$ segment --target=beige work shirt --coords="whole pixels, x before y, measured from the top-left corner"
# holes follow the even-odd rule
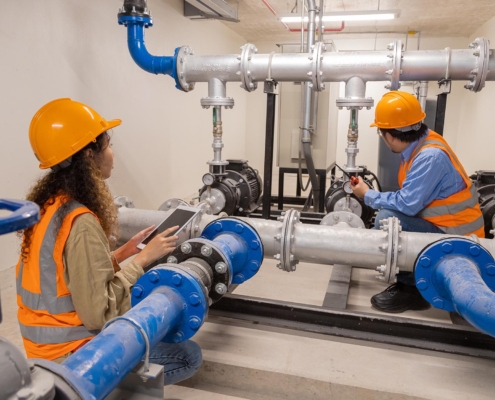
[[[123,314],[130,309],[130,289],[144,273],[140,265],[133,261],[124,266],[119,272],[114,272],[108,240],[99,222],[92,214],[87,213],[79,216],[75,219],[63,252],[64,272],[65,281],[71,295],[76,312],[86,328],[90,330],[101,330],[105,323],[115,317]]]

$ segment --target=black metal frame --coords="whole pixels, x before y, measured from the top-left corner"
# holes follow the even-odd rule
[[[457,325],[451,325],[414,319],[336,310],[320,307],[231,294],[223,297],[223,299],[210,307],[210,315],[240,320],[258,324],[340,337],[449,353],[491,359],[495,359],[495,338],[484,334],[470,327]]]

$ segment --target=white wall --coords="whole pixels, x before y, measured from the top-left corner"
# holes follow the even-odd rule
[[[263,154],[259,147],[263,142],[265,133],[266,101],[261,89],[249,95],[247,100],[248,118],[248,125],[246,139],[246,152],[251,164],[261,171],[263,170]],[[358,144],[360,151],[357,158],[358,164],[364,165],[376,172],[377,168],[378,144],[379,139],[374,128],[369,127],[374,118],[374,107],[370,110],[361,110],[359,114],[359,140]],[[444,133],[447,140],[456,148],[457,133],[462,104],[466,90],[462,87],[466,82],[454,82],[452,92],[448,99],[446,122]],[[388,43],[397,37],[391,36],[385,37],[381,36],[375,42],[375,38],[349,39],[338,37],[334,40],[336,47],[339,51],[352,50],[385,50]],[[346,163],[346,154],[344,150],[347,143],[347,135],[349,120],[349,110],[338,110],[337,164],[342,165]],[[468,38],[423,38],[420,43],[420,50],[442,49],[446,47],[465,49],[469,43]],[[368,82],[367,87],[367,97],[374,97],[375,105],[386,91],[384,86],[387,82]],[[275,43],[267,41],[255,43],[262,54],[280,50]],[[417,38],[409,38],[407,50],[417,50]],[[439,92],[436,82],[430,82],[429,93],[433,95]],[[340,89],[340,96],[344,96],[345,86],[342,82]],[[413,89],[404,86],[401,90],[411,91]],[[299,35],[295,33],[294,41],[299,41]],[[329,104],[332,109],[336,104]],[[273,174],[278,174],[276,167]],[[403,37],[396,38],[404,41]]]
[[[460,122],[458,127],[456,152],[468,173],[483,169],[488,170],[495,170],[494,156],[495,142],[495,82],[486,82],[486,86],[478,93],[473,93],[464,89],[464,94],[460,116]],[[492,18],[478,29],[470,38],[472,40],[477,37],[483,37],[488,38],[491,42],[490,48],[495,48],[495,18]],[[495,57],[493,53],[491,57]]]
[[[18,0],[3,3],[0,18],[0,47],[3,53],[0,68],[0,131],[3,139],[0,148],[0,197],[23,198],[28,189],[40,174],[37,162],[30,149],[28,138],[28,129],[32,117],[43,104],[55,98],[68,97],[87,103],[108,119],[121,118],[124,124],[114,130],[113,149],[116,154],[114,174],[109,182],[114,195],[127,195],[133,199],[137,207],[157,209],[164,200],[173,197],[182,197],[196,191],[201,186],[201,176],[209,169],[205,162],[212,157],[211,110],[202,110],[199,100],[208,94],[206,84],[198,84],[194,91],[186,94],[178,91],[170,77],[152,75],[140,69],[132,60],[127,49],[126,29],[117,24],[117,13],[122,4],[122,0],[55,0],[47,1]],[[176,46],[189,45],[199,54],[236,53],[245,40],[218,21],[192,22],[182,16],[183,0],[153,1],[150,7],[153,13],[154,26],[146,31],[146,42],[149,52],[158,55],[172,55]],[[228,94],[236,99],[235,109],[223,112],[224,124],[225,158],[245,158],[246,94],[238,85],[230,84]],[[0,237],[0,270],[15,264],[19,245],[17,238],[12,234]]]

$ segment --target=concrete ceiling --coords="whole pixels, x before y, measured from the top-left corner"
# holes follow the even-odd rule
[[[345,0],[325,0],[325,12],[355,11],[368,10],[400,10],[399,19],[385,21],[346,22],[342,34],[333,34],[350,38],[349,33],[376,31],[380,32],[395,31],[421,31],[422,37],[468,37],[484,23],[495,15],[495,0]],[[267,40],[281,42],[299,41],[300,33],[288,32],[261,0],[227,0],[231,5],[239,8],[239,23],[223,22],[250,42],[255,42]],[[278,14],[288,13],[294,6],[296,0],[267,0]],[[325,28],[338,28],[342,26],[340,22],[325,24]],[[298,28],[293,23],[291,27]],[[315,0],[318,5],[320,0]]]

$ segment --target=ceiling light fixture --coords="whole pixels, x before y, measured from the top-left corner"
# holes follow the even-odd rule
[[[400,14],[400,10],[384,10],[382,11],[368,11],[344,12],[324,13],[322,18],[323,22],[336,21],[359,21],[382,20],[388,20],[397,18]],[[277,16],[280,21],[284,23],[301,23],[301,16],[297,16],[293,14],[279,14]],[[304,22],[308,22],[308,17],[304,17]],[[316,15],[316,23],[320,18]]]

